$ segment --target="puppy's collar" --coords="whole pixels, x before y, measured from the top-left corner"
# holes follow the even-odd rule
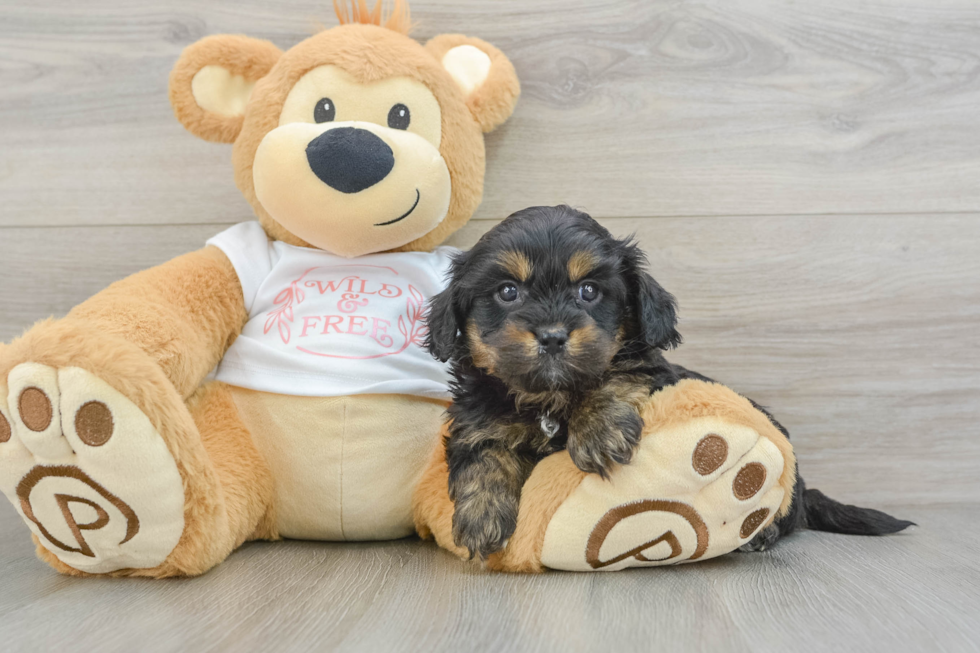
[[[540,427],[545,436],[550,440],[556,435],[560,428],[559,422],[551,416],[550,411],[546,411],[540,414]]]

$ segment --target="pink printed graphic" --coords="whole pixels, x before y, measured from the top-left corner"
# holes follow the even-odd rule
[[[297,345],[297,350],[316,356],[352,360],[366,360],[401,354],[412,344],[422,347],[429,328],[424,323],[424,297],[415,287],[408,284],[409,294],[407,298],[406,314],[398,317],[398,328],[403,337],[403,342],[399,349],[374,355],[354,356],[320,353]],[[390,337],[385,336],[388,342],[392,342]],[[385,343],[374,337],[381,345]]]
[[[360,299],[360,295],[355,293],[344,293],[337,305],[339,311],[346,313],[354,313],[361,307],[368,305],[369,301],[367,298]]]
[[[351,265],[347,266],[327,266],[310,268],[277,295],[274,300],[276,308],[269,312],[264,329],[266,336],[275,326],[283,344],[289,344],[293,336],[292,326],[296,317],[295,310],[306,300],[307,294],[304,287],[322,296],[339,293],[340,297],[335,306],[342,315],[320,315],[314,314],[302,316],[302,327],[298,337],[321,336],[364,336],[387,349],[395,345],[394,338],[387,333],[392,310],[381,313],[386,316],[355,315],[359,310],[372,304],[370,297],[374,296],[386,300],[396,299],[406,293],[398,285],[349,273],[339,280],[304,280],[313,270],[359,267],[385,269],[396,275],[397,271],[386,266]],[[376,354],[360,356],[322,353],[297,345],[296,350],[315,356],[354,360],[371,359],[401,354],[412,344],[422,346],[428,331],[423,319],[425,298],[417,288],[409,283],[404,311],[398,311],[397,327],[402,337],[402,343],[397,349]],[[383,311],[388,304],[383,300],[378,307]]]
[[[293,305],[301,303],[305,300],[305,293],[299,288],[299,284],[305,276],[317,268],[314,267],[306,270],[303,274],[277,295],[273,303],[281,306],[269,312],[264,327],[263,333],[268,334],[273,326],[278,326],[278,330],[283,343],[288,344],[291,337],[290,325],[294,318]]]

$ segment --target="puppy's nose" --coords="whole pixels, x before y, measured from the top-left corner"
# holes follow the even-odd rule
[[[311,169],[318,178],[329,186],[341,192],[350,194],[359,192],[376,184],[386,177],[394,166],[393,151],[380,137],[365,129],[350,127],[338,127],[328,130],[311,141],[306,148],[307,158]]]
[[[548,354],[555,355],[563,351],[568,339],[568,334],[566,330],[559,328],[550,328],[538,332],[538,340],[541,348]]]

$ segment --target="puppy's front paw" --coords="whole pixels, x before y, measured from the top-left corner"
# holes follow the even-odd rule
[[[616,466],[629,463],[640,440],[644,421],[630,405],[621,404],[613,406],[607,406],[602,409],[581,410],[574,414],[569,422],[569,431],[567,449],[574,464],[584,472],[597,474],[606,479]]]
[[[517,504],[508,500],[488,495],[457,500],[453,520],[453,536],[455,544],[468,550],[471,559],[476,556],[485,561],[491,554],[503,549],[516,528],[517,518]]]

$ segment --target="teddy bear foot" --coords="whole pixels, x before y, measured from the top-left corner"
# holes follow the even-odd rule
[[[748,427],[708,416],[646,434],[634,462],[618,471],[607,481],[588,474],[552,516],[543,541],[541,561],[545,567],[577,571],[614,570],[632,566],[651,566],[708,559],[745,545],[775,517],[786,493],[778,483],[785,462],[774,443]]]
[[[6,380],[7,393],[0,393],[0,487],[44,548],[74,570],[95,574],[161,565],[177,545],[184,529],[184,488],[175,460],[146,415],[136,405],[102,380],[77,367],[55,368],[31,362],[14,366]]]

